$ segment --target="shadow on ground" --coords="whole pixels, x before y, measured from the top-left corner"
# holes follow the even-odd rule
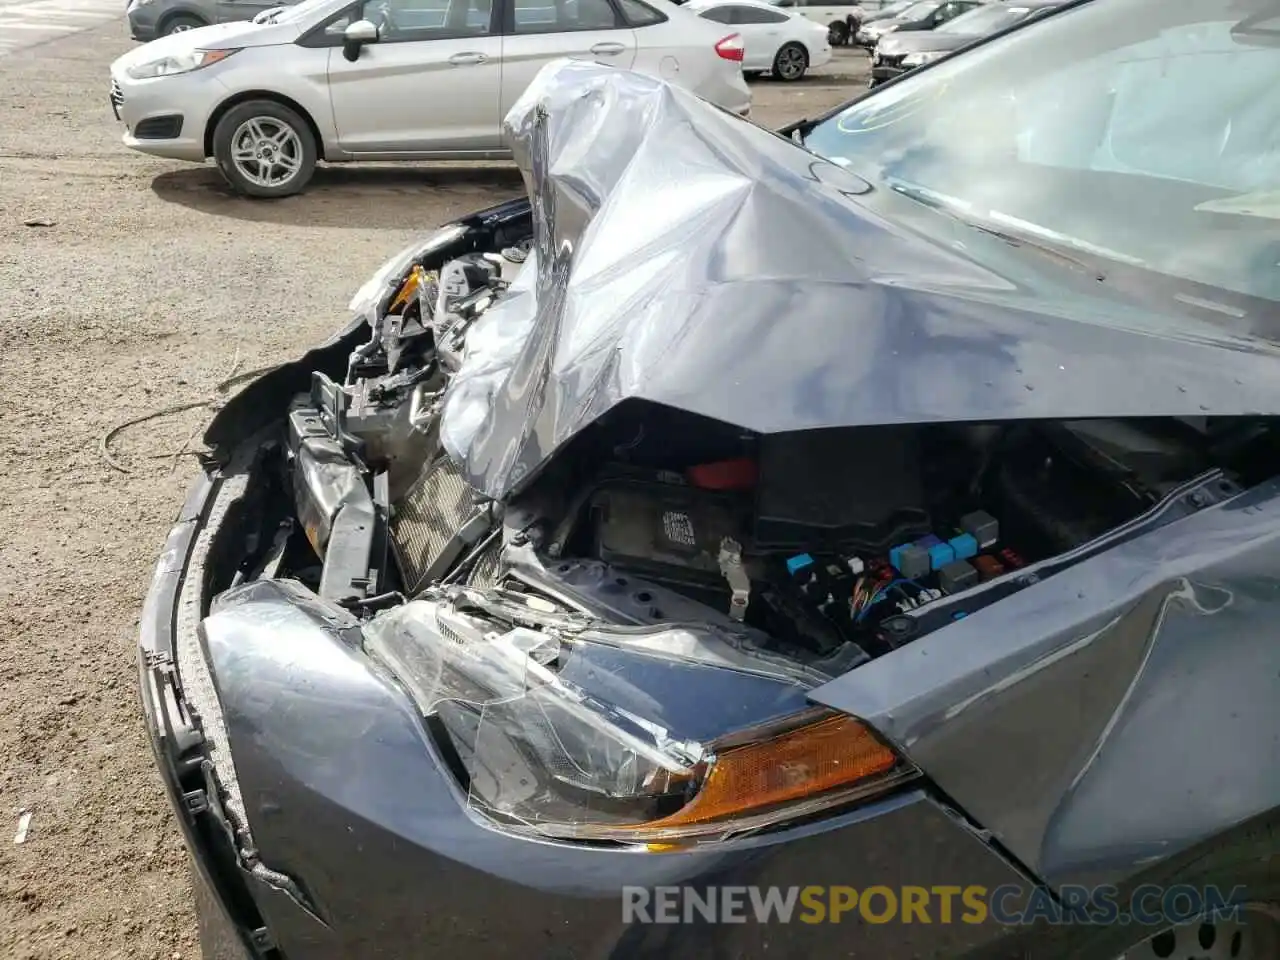
[[[301,195],[275,200],[248,199],[235,194],[211,164],[164,173],[152,180],[152,190],[159,199],[208,214],[252,222],[335,228],[354,227],[366,228],[379,222],[400,223],[414,219],[414,199],[431,197],[433,204],[455,199],[469,210],[522,193],[522,181],[514,165],[404,165],[318,166],[312,181]]]

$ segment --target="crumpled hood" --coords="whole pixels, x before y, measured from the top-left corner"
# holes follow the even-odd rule
[[[290,22],[258,25],[246,21],[215,24],[162,37],[137,46],[113,62],[111,69],[113,73],[121,72],[132,66],[164,57],[197,49],[218,49],[266,46],[292,42],[299,34],[299,24]]]
[[[845,169],[659,80],[590,63],[563,60],[545,67],[505,119],[505,131],[532,197],[534,252],[510,295],[481,318],[468,334],[466,359],[446,395],[441,425],[444,443],[480,492],[502,499],[529,479],[573,436],[630,397],[662,404],[763,433],[892,423],[1118,416],[1280,413],[1280,351],[1269,341],[1179,314],[1152,312],[1121,300],[1091,279],[991,241],[987,267],[965,252],[990,240],[961,225],[943,244],[873,212],[889,201]]]

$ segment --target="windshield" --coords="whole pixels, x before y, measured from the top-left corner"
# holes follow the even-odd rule
[[[969,222],[1023,238],[1254,296],[1280,301],[1280,118],[1275,91],[1280,88],[1280,0],[1096,0],[1044,18],[900,80],[815,126],[804,139],[807,148],[847,166],[866,179]]]
[[[1025,18],[1030,11],[1029,7],[1010,5],[1006,2],[984,5],[957,17],[936,28],[936,32],[963,34],[982,36],[997,32]]]
[[[895,15],[895,18],[903,19],[909,21],[921,19],[930,14],[940,5],[938,0],[922,0],[921,2],[914,3],[906,7]]]

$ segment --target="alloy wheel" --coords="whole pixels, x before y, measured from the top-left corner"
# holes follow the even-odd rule
[[[236,169],[246,180],[260,187],[278,187],[287,183],[297,175],[303,164],[303,151],[301,141],[293,127],[274,117],[261,116],[248,119],[238,126],[231,140],[231,159]]]
[[[775,70],[779,77],[785,80],[794,80],[803,75],[806,66],[804,53],[800,48],[793,46],[786,46],[776,55]]]
[[[1280,914],[1275,909],[1259,905],[1249,905],[1242,910],[1238,918],[1230,919],[1205,918],[1172,926],[1155,934],[1124,952],[1115,960],[1277,960],[1280,956]]]

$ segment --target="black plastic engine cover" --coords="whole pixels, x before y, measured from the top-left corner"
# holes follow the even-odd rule
[[[761,440],[760,471],[755,527],[755,546],[764,549],[794,548],[881,552],[896,543],[930,532],[930,519],[923,490],[918,444],[913,428],[875,427],[852,430],[828,430],[769,435]]]
[[[590,500],[596,556],[612,565],[627,568],[661,582],[699,586],[719,586],[724,584],[718,558],[722,540],[727,537],[741,539],[747,512],[744,505],[733,497],[708,492],[677,483],[622,480],[609,483],[597,490]]]

